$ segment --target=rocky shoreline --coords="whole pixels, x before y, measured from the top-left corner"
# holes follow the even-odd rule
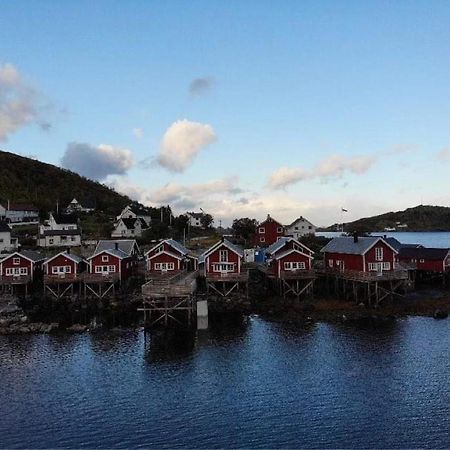
[[[381,305],[377,308],[369,307],[364,305],[337,299],[325,298],[299,302],[293,300],[285,301],[281,298],[269,297],[251,301],[241,299],[237,301],[217,301],[210,304],[210,321],[223,322],[230,320],[242,320],[242,317],[256,314],[269,321],[304,326],[317,322],[376,325],[394,321],[401,318],[417,316],[433,317],[437,319],[447,319],[450,309],[450,292],[440,290],[423,290],[409,295],[404,298]],[[47,318],[44,314],[33,315],[24,310],[16,298],[3,299],[0,305],[0,335],[66,333],[81,333],[100,328],[107,331],[121,329],[134,329],[142,327],[142,318],[135,310],[135,306],[127,305],[127,310],[119,308],[116,312],[119,318],[134,312],[127,322],[97,324],[95,318],[85,314],[83,323],[78,318],[71,321],[63,320],[62,316],[58,317],[58,311]]]

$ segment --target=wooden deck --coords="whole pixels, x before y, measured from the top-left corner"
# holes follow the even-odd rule
[[[197,288],[197,283],[198,271],[189,272],[185,271],[178,271],[174,273],[151,273],[147,274],[147,278],[149,281],[142,286],[142,293],[145,298],[162,298],[167,297],[171,298],[184,297],[193,295]]]
[[[240,274],[234,273],[206,273],[206,280],[210,282],[244,282],[248,282],[249,276],[249,270],[242,270]]]
[[[59,284],[70,283],[79,282],[83,280],[83,275],[85,274],[63,274],[61,275],[44,275],[44,284]]]
[[[341,271],[337,270],[325,269],[318,269],[316,271],[318,275],[326,276],[330,276],[353,281],[364,282],[378,282],[385,281],[408,280],[408,270],[398,270],[379,272],[367,272],[347,270]]]
[[[120,280],[120,274],[118,273],[110,273],[106,275],[101,274],[89,273],[82,273],[84,274],[80,274],[81,278],[81,280],[85,283],[107,283],[116,282]]]
[[[32,280],[31,276],[27,275],[29,276],[0,276],[0,285],[22,285],[30,283]]]

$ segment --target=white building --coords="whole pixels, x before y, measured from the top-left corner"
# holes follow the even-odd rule
[[[204,215],[204,213],[200,212],[199,213],[193,212],[186,212],[186,217],[188,217],[189,221],[189,225],[192,227],[197,227],[202,228],[203,226],[201,220]]]
[[[75,216],[66,214],[56,215],[50,214],[50,216],[46,223],[40,226],[39,241],[39,246],[44,247],[73,247],[81,245],[81,231],[78,225],[78,220]]]
[[[301,216],[297,219],[291,224],[285,226],[285,236],[292,236],[293,238],[298,240],[301,237],[308,235],[314,235],[316,231],[316,227],[308,220]]]
[[[8,222],[14,223],[27,222],[38,222],[39,218],[39,210],[34,205],[28,204],[10,203],[9,201],[0,205],[0,220],[4,220]]]
[[[18,239],[11,237],[11,229],[6,222],[0,220],[0,253],[7,253],[16,251],[18,247]]]
[[[67,214],[71,214],[75,212],[83,212],[88,213],[94,211],[95,209],[94,205],[86,201],[81,204],[75,197],[69,204],[66,208],[66,212]]]
[[[151,216],[145,213],[145,211],[142,211],[132,207],[130,204],[129,206],[125,207],[122,211],[116,218],[116,225],[120,220],[121,219],[143,219],[147,225],[148,226],[150,226],[151,222]]]
[[[111,234],[111,238],[133,238],[142,236],[144,230],[148,229],[148,226],[145,220],[141,218],[121,218],[116,224],[114,229]]]

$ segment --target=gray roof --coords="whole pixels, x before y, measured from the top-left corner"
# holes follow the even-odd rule
[[[290,228],[294,226],[297,222],[302,221],[303,221],[307,222],[313,226],[314,226],[310,221],[302,216],[300,216],[300,217],[296,219],[290,224],[285,226],[286,228]]]
[[[219,248],[222,243],[241,257],[243,257],[244,253],[242,249],[238,246],[232,243],[228,240],[224,238],[222,240],[218,242],[208,249],[198,257],[199,264],[205,261],[205,259],[206,255],[213,251],[217,248]]]
[[[80,229],[76,228],[78,229],[66,230],[43,230],[43,233],[40,234],[41,238],[43,236],[57,236],[80,235],[81,233]]]
[[[83,261],[83,258],[79,257],[79,256],[72,253],[67,252],[69,251],[64,251],[62,252],[61,252],[48,259],[46,263],[47,263],[51,260],[52,260],[61,255],[73,260],[77,264]]]
[[[272,244],[267,248],[266,253],[270,254],[274,254],[275,253],[284,246],[284,245],[292,240],[295,240],[291,237],[282,237]]]
[[[118,248],[124,252],[128,255],[132,255],[134,247],[138,245],[134,239],[130,240],[123,240],[117,239],[119,240],[99,240],[99,241],[93,254],[97,254],[105,250],[111,250],[115,249],[115,244],[118,243]]]
[[[167,239],[166,242],[171,246],[181,253],[183,255],[185,255],[189,253],[189,250],[180,243],[177,241],[173,239]]]
[[[45,257],[41,254],[37,252],[29,250],[23,250],[18,253],[29,259],[35,262],[40,261],[45,259]]]
[[[356,243],[353,237],[336,237],[331,240],[326,246],[322,248],[321,252],[336,253],[351,254],[362,255],[366,253],[378,240],[382,240],[383,242],[387,243],[383,238],[375,236],[368,237],[359,237]]]
[[[104,249],[97,252],[94,252],[93,255],[88,258],[89,259],[91,259],[101,253],[106,252],[121,259],[127,258],[131,257],[129,256],[131,255],[119,249],[114,249],[116,248],[112,249]]]

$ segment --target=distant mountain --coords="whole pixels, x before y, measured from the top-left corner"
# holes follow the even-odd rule
[[[364,232],[392,230],[403,231],[450,231],[450,207],[420,205],[419,206],[396,212],[390,212],[380,215],[367,218],[363,218],[349,223],[344,224],[344,231],[349,232],[353,231]],[[336,230],[337,224],[327,228],[327,230]]]
[[[131,204],[138,206],[139,204],[131,201],[128,197],[120,194],[100,183],[90,180],[75,173],[52,165],[4,151],[0,151],[0,201],[5,202],[9,200],[15,203],[25,202],[34,204],[43,213],[54,210],[58,201],[61,208],[65,208],[74,197],[81,202],[85,201],[95,204],[96,209],[111,215],[115,215],[123,209],[126,205]]]

